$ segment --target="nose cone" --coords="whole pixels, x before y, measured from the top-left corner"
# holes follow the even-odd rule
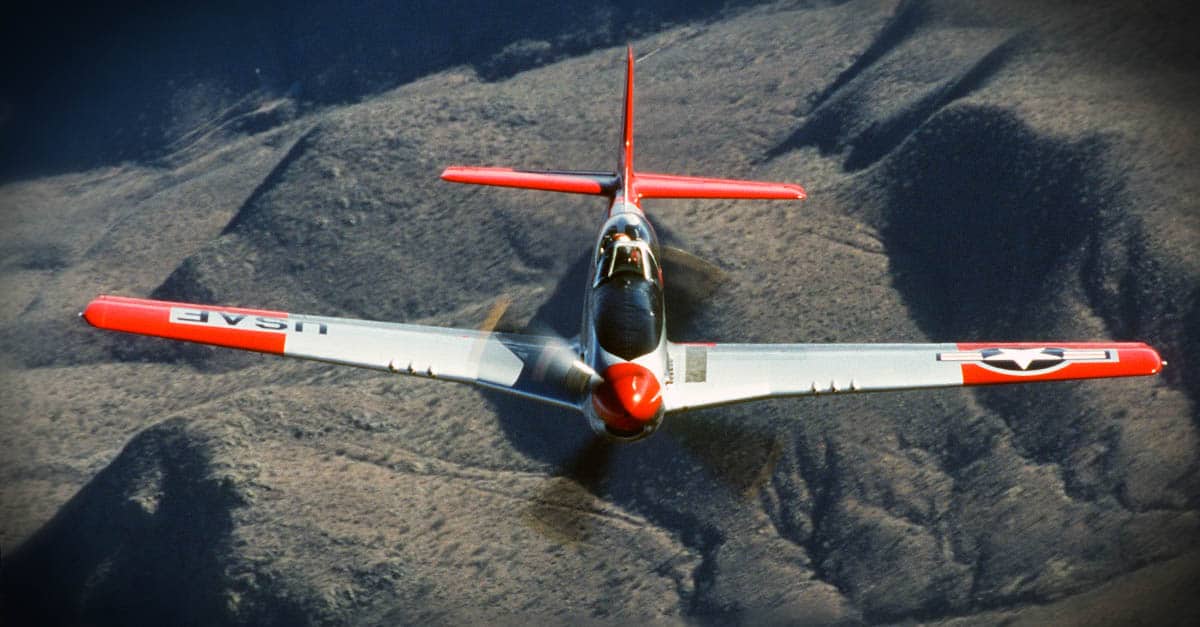
[[[627,414],[643,422],[653,419],[662,404],[660,385],[656,377],[646,368],[630,362],[625,362],[611,366],[605,370],[605,378],[610,384],[618,400]]]
[[[660,383],[653,373],[644,367],[630,362],[623,362],[609,367],[603,372],[604,383],[595,390],[593,396],[593,403],[598,413],[605,422],[621,430],[641,430],[643,424],[653,419],[659,411],[662,403]]]

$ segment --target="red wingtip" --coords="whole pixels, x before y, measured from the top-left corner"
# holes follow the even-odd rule
[[[1108,357],[1103,359],[1068,359],[1057,365],[1042,370],[1028,369],[1028,361],[1020,370],[998,369],[982,363],[962,363],[963,381],[965,385],[978,385],[1002,383],[1158,375],[1164,364],[1158,352],[1147,344],[1136,342],[1024,342],[990,343],[971,342],[957,344],[960,351],[976,351],[994,349],[1017,351],[1036,351],[1050,347],[1060,349],[1108,352]]]
[[[1147,363],[1150,367],[1149,374],[1159,374],[1167,363],[1155,349],[1145,344],[1144,349],[1147,354],[1145,357]]]
[[[108,311],[107,296],[101,295],[91,301],[80,314],[84,321],[93,327],[104,328],[104,320]]]
[[[204,305],[103,295],[93,300],[81,314],[85,321],[97,328],[278,354],[284,353],[288,323],[288,313],[279,311]]]

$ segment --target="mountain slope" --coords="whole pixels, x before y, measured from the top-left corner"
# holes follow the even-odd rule
[[[512,297],[505,328],[576,332],[581,262],[603,208],[593,199],[446,185],[435,176],[448,163],[609,168],[615,153],[621,54],[603,47],[499,77],[469,66],[451,67],[342,105],[288,108],[173,156],[6,184],[0,195],[13,227],[2,234],[4,385],[0,496],[6,608],[29,622],[375,623],[477,621],[492,616],[560,622],[583,616],[602,621],[1038,621],[1051,607],[1073,614],[1094,594],[1185,576],[1200,536],[1196,350],[1200,345],[1200,230],[1193,204],[1198,87],[1172,5],[1130,10],[1117,3],[1080,9],[862,0],[816,7],[786,2],[730,10],[638,38],[638,167],[659,171],[800,181],[811,195],[801,206],[726,201],[646,203],[665,239],[720,266],[727,279],[717,288],[672,294],[675,339],[730,341],[924,341],[1064,338],[1149,340],[1171,363],[1161,378],[768,402],[683,415],[637,446],[596,448],[579,417],[457,386],[95,332],[72,318],[94,293],[107,292],[445,325],[478,326],[497,298]],[[177,603],[133,599],[147,585]],[[1115,596],[1152,607],[1154,594]]]

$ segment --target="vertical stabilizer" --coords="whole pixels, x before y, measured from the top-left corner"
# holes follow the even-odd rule
[[[627,67],[624,100],[624,107],[621,154],[619,173],[621,180],[622,192],[627,201],[636,203],[638,199],[634,186],[633,156],[634,152],[633,138],[634,116],[634,58],[631,46],[627,46]]]
[[[804,189],[795,184],[645,173],[639,175],[634,172],[634,54],[631,46],[627,46],[627,65],[625,85],[621,150],[616,173],[581,170],[541,169],[536,170],[492,167],[450,166],[441,173],[444,180],[454,182],[606,196],[612,198],[619,195],[627,202],[639,206],[642,198],[709,198],[798,200],[805,198]]]

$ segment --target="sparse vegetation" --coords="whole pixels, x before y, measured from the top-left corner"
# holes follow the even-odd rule
[[[652,13],[639,37],[639,161],[646,170],[801,181],[811,194],[802,206],[647,202],[664,240],[697,256],[666,263],[673,338],[733,341],[938,341],[1059,337],[1137,339],[1157,344],[1171,364],[1160,379],[767,402],[680,417],[643,444],[600,448],[576,415],[454,385],[96,332],[73,315],[101,291],[430,324],[478,325],[501,295],[513,300],[497,329],[577,333],[582,279],[600,205],[592,199],[443,185],[436,175],[448,163],[605,168],[613,164],[621,56],[608,49],[641,15],[613,3],[593,31],[551,20],[523,33],[517,16],[468,59],[449,49],[473,30],[427,28],[428,51],[370,59],[413,64],[400,74],[348,75],[363,59],[337,54],[300,89],[236,106],[221,131],[169,158],[140,139],[92,153],[105,130],[60,147],[76,157],[42,165],[56,172],[84,162],[92,169],[13,182],[0,189],[7,228],[1,233],[0,526],[5,624],[361,624],[515,622],[1005,622],[1097,622],[1196,616],[1195,602],[1181,591],[1193,578],[1200,532],[1200,283],[1195,78],[1177,65],[1196,56],[1195,39],[1118,2],[1075,9],[926,2],[766,3],[704,12],[685,25],[674,11]],[[174,122],[181,124],[243,93],[196,86]]]

